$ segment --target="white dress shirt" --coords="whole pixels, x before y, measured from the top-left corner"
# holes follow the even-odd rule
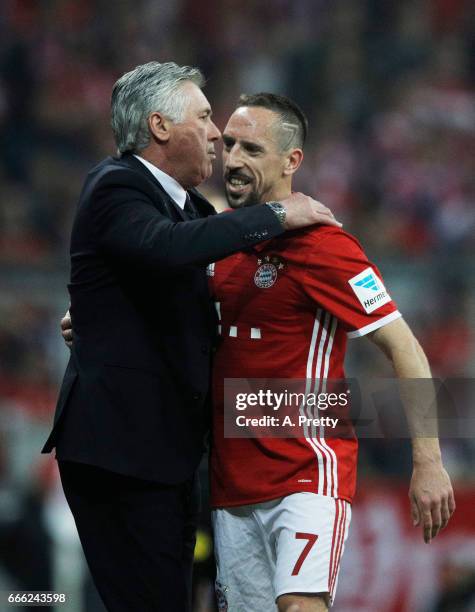
[[[185,205],[187,194],[186,190],[173,178],[148,161],[134,153],[134,157],[138,159],[154,176],[160,183],[169,196],[173,199],[178,206],[183,210]]]

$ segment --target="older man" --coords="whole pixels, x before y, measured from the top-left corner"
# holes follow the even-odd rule
[[[201,457],[208,427],[210,362],[216,318],[208,294],[205,271],[206,264],[300,226],[321,222],[336,223],[326,208],[299,193],[280,202],[231,214],[215,215],[212,207],[194,188],[211,175],[215,144],[221,135],[211,119],[211,108],[201,89],[204,80],[198,69],[150,62],[122,76],[114,86],[111,106],[112,124],[119,157],[106,159],[90,171],[80,197],[71,237],[71,281],[69,285],[75,340],[59,397],[54,427],[43,452],[56,451],[65,495],[73,513],[89,567],[106,607],[112,611],[188,611],[197,508],[197,486],[195,471]]]

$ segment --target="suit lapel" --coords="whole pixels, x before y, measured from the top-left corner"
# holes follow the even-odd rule
[[[120,161],[132,168],[142,173],[152,184],[157,193],[157,198],[162,206],[164,205],[168,215],[172,220],[179,221],[185,221],[189,220],[187,215],[169,195],[160,183],[144,164],[137,159],[130,153],[126,153],[121,156]],[[192,188],[187,191],[201,218],[216,214],[215,210],[205,197],[194,188]]]
[[[160,183],[144,164],[137,159],[130,153],[126,153],[119,159],[124,163],[131,168],[138,171],[148,179],[157,193],[157,204],[160,203],[161,213],[164,205],[168,216],[175,221],[184,221],[188,219],[185,213],[169,195]]]
[[[216,212],[214,208],[204,196],[198,191],[194,188],[192,188],[187,191],[201,218],[216,214]]]

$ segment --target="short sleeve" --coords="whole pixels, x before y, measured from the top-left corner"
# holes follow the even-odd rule
[[[304,274],[304,289],[310,299],[335,316],[342,324],[349,338],[362,336],[375,330],[402,316],[385,287],[381,274],[376,266],[369,261],[361,246],[355,238],[336,228],[323,237],[312,250]]]

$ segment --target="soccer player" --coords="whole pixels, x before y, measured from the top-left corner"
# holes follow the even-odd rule
[[[353,437],[327,437],[324,427],[306,428],[301,438],[223,438],[223,387],[225,378],[260,378],[307,379],[315,389],[322,390],[325,379],[344,379],[343,363],[348,339],[364,336],[376,344],[391,361],[397,378],[430,378],[430,370],[423,351],[386,290],[379,270],[368,260],[357,239],[337,227],[313,226],[260,244],[209,266],[209,283],[218,310],[221,341],[215,356],[213,444],[210,463],[211,493],[217,564],[217,593],[219,609],[234,612],[305,611],[326,611],[334,598],[341,558],[348,533],[356,478],[357,440]],[[308,122],[299,108],[285,97],[265,93],[241,97],[223,133],[223,159],[226,197],[232,209],[283,199],[291,193],[292,179],[302,161]],[[450,479],[443,467],[437,438],[413,438],[413,473],[409,493],[414,524],[422,524],[424,541],[429,542],[446,525],[455,507]],[[416,398],[408,398],[406,410],[410,423],[417,428],[418,412]]]

